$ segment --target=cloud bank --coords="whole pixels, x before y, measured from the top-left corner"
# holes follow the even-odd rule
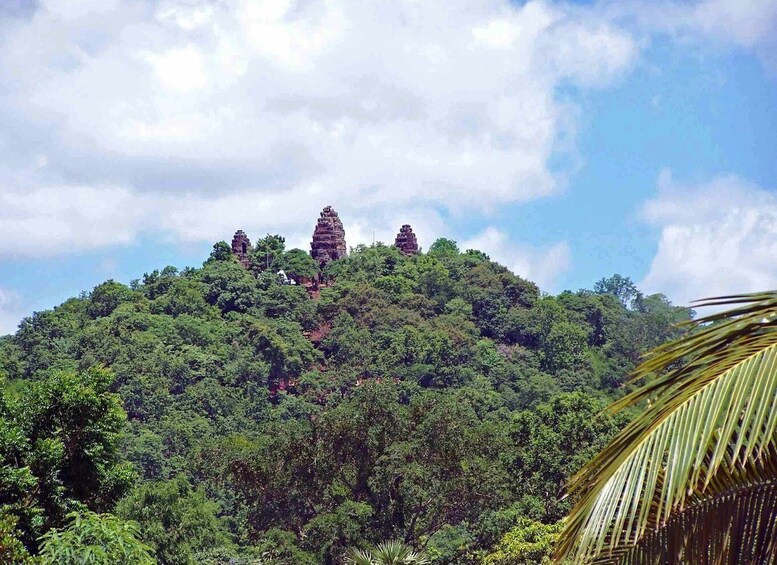
[[[668,33],[675,39],[686,44],[692,41],[712,41],[724,45],[756,50],[767,60],[775,61],[767,52],[777,44],[777,0],[707,0],[678,2],[674,0],[646,2],[635,0],[604,3],[605,9],[609,14],[610,18],[652,35]]]
[[[36,8],[0,12],[0,242],[0,256],[42,256],[132,242],[143,232],[175,241],[212,241],[229,236],[238,226],[252,233],[283,232],[293,241],[306,241],[312,220],[323,205],[333,203],[353,230],[349,244],[371,241],[373,229],[391,238],[404,217],[415,218],[420,235],[441,230],[441,214],[487,216],[503,204],[534,200],[559,190],[566,171],[553,171],[548,163],[562,152],[574,153],[577,108],[557,94],[561,85],[600,89],[631,68],[639,52],[635,39],[592,9],[535,1],[519,6],[507,0],[354,1],[195,1],[41,0]],[[8,245],[26,233],[23,244]]]
[[[642,217],[660,231],[658,250],[647,275],[639,286],[650,292],[662,292],[678,303],[687,304],[693,300],[715,296],[772,289],[777,278],[777,265],[774,260],[777,255],[777,195],[735,176],[721,176],[706,183],[686,185],[674,181],[666,170],[659,178],[659,193],[655,198],[646,203],[642,210]]]

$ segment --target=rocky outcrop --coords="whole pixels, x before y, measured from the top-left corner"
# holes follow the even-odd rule
[[[248,253],[252,247],[249,239],[243,230],[238,230],[233,237],[231,246],[232,248],[232,252],[244,267],[248,267],[249,265]]]
[[[330,206],[326,206],[321,213],[314,231],[311,244],[311,255],[316,262],[322,267],[331,261],[342,258],[347,256],[347,250],[343,225],[336,211]]]
[[[410,225],[405,224],[401,227],[400,231],[396,237],[394,245],[396,247],[405,255],[413,255],[418,254],[419,250],[416,235],[414,234]]]

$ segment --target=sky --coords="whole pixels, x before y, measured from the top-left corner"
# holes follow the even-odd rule
[[[286,236],[287,246],[307,249],[319,210],[330,203],[341,214],[348,244],[391,242],[402,223],[410,223],[426,249],[438,237],[454,238],[462,249],[478,248],[549,293],[586,288],[614,272],[629,277],[646,293],[662,292],[677,305],[717,294],[773,289],[777,282],[777,0],[630,1],[388,0],[0,0],[0,334],[13,332],[23,316],[52,307],[111,278],[125,283],[159,267],[200,266],[214,244],[243,228],[253,240],[272,232]]]

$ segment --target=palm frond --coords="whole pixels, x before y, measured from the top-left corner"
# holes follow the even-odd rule
[[[373,561],[371,553],[369,551],[358,549],[352,549],[346,557],[345,560],[346,565],[374,565],[375,562]]]
[[[635,545],[619,549],[608,555],[601,556],[593,562],[597,565],[642,565],[650,563],[692,563],[700,565],[728,563],[747,565],[753,563],[774,563],[777,557],[777,476],[763,482],[745,483],[713,495],[702,497],[695,503],[688,505],[683,511],[676,513],[661,527],[650,531]]]
[[[355,549],[351,550],[346,558],[347,565],[427,565],[431,562],[423,553],[414,551],[413,548],[398,540],[391,540],[383,542],[368,550],[363,550]]]
[[[373,551],[373,555],[376,563],[381,564],[391,565],[395,564],[400,565],[424,565],[429,562],[424,555],[413,550],[413,548],[398,540],[392,540],[379,543]]]
[[[736,308],[699,319],[689,324],[696,330],[685,337],[655,349],[634,372],[633,380],[649,378],[648,383],[609,407],[614,412],[646,400],[649,406],[569,482],[569,493],[579,498],[568,519],[557,550],[557,557],[574,556],[575,562],[587,562],[599,556],[613,555],[616,550],[635,546],[657,527],[667,524],[700,494],[708,491],[722,468],[728,478],[736,476],[735,469],[755,469],[774,446],[777,412],[771,408],[777,396],[777,292],[716,298],[701,302],[701,306],[728,305]]]

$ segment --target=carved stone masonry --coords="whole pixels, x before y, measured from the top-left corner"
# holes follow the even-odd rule
[[[405,224],[401,227],[400,231],[396,237],[394,245],[396,247],[405,255],[413,255],[418,254],[419,250],[416,235],[414,234],[410,225]]]
[[[343,225],[336,211],[330,206],[326,206],[321,213],[314,231],[311,244],[311,255],[321,267],[325,266],[328,262],[348,256]]]
[[[232,252],[243,266],[247,268],[249,265],[248,253],[252,247],[249,239],[243,230],[238,230],[233,237],[231,246],[232,248]]]

